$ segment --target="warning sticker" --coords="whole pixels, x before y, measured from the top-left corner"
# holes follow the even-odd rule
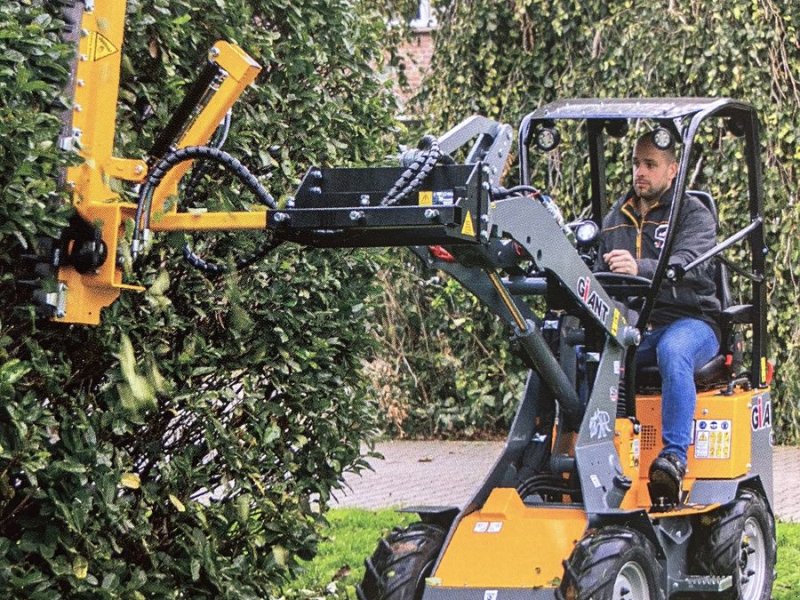
[[[695,428],[695,458],[702,459],[729,459],[731,452],[731,441],[732,433],[730,420],[697,420]]]
[[[461,231],[461,235],[471,236],[475,236],[475,232],[471,214],[468,210],[466,213],[466,217],[463,224]]]
[[[419,194],[418,206],[433,206],[433,191],[420,191]]]
[[[118,50],[112,43],[111,41],[98,32],[90,32],[88,39],[87,55],[90,61],[98,61],[117,52]]]

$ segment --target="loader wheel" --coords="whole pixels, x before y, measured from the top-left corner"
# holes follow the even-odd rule
[[[761,495],[751,490],[742,490],[733,503],[710,514],[709,522],[703,522],[694,537],[698,542],[693,553],[699,573],[722,576],[729,575],[733,576],[733,586],[721,595],[715,595],[714,598],[746,600],[770,600],[776,561],[776,543],[774,519]]]
[[[661,588],[662,568],[656,559],[654,548],[648,539],[639,532],[625,527],[611,526],[592,531],[577,544],[565,565],[564,577],[557,594],[558,600],[664,600],[664,594]]]
[[[365,561],[366,570],[363,580],[357,588],[358,600],[418,600],[422,596],[425,578],[429,575],[442,547],[446,532],[443,528],[432,524],[415,523],[404,529],[396,529],[388,536],[380,541],[373,555]]]

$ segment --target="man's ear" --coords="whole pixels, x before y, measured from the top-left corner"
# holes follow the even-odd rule
[[[668,167],[668,175],[671,181],[672,180],[673,180],[677,174],[678,168],[678,163],[675,161],[671,161]]]

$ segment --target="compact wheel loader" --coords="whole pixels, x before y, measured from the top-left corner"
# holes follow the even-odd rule
[[[519,131],[520,185],[512,189],[490,188],[487,211],[479,215],[481,246],[449,246],[450,256],[415,250],[428,265],[450,273],[504,319],[531,371],[504,450],[480,488],[464,507],[415,507],[422,521],[391,533],[366,562],[366,574],[359,588],[359,600],[414,598],[609,600],[656,600],[680,598],[770,599],[777,548],[772,503],[770,368],[766,360],[766,341],[762,194],[757,118],[750,105],[727,99],[572,99],[545,105],[524,118]],[[636,369],[635,350],[662,281],[677,279],[712,260],[721,306],[721,353],[695,373],[698,396],[686,476],[678,505],[649,495],[648,468],[661,449],[660,375],[656,367]],[[595,244],[607,206],[606,181],[607,140],[624,136],[632,124],[648,126],[668,143],[680,142],[681,155],[669,223],[664,229],[661,257],[653,279],[590,270],[597,259]],[[670,248],[685,193],[698,197],[717,219],[717,207],[709,192],[688,189],[699,131],[711,124],[731,133],[727,142],[741,144],[741,169],[748,191],[746,224],[684,268],[669,264]],[[530,155],[535,149],[551,153],[560,142],[560,129],[583,132],[588,159],[589,199],[586,218],[566,223],[549,197],[531,185]],[[526,299],[543,296],[545,308],[534,316]],[[741,282],[736,303],[728,282],[732,270]],[[736,246],[735,261],[722,254]]]
[[[34,294],[42,313],[56,322],[93,324],[122,291],[142,289],[125,274],[157,231],[250,231],[265,238],[262,255],[284,241],[315,247],[407,246],[428,268],[438,269],[461,283],[508,326],[513,346],[530,370],[505,449],[481,486],[464,507],[416,507],[420,522],[390,534],[367,560],[359,600],[657,600],[681,598],[769,599],[774,576],[776,545],[772,498],[770,367],[766,359],[765,249],[758,119],[751,105],[725,98],[573,99],[542,106],[522,119],[518,136],[519,184],[504,188],[501,181],[514,138],[512,127],[476,115],[403,155],[400,166],[367,168],[310,168],[290,201],[280,205],[243,164],[222,150],[231,106],[259,73],[260,65],[237,46],[220,41],[210,50],[204,70],[144,159],[114,156],[114,130],[126,1],[57,0],[64,10],[66,36],[78,46],[60,147],[82,158],[65,173],[76,215],[60,237],[43,244],[34,272],[52,281]],[[713,263],[722,310],[720,354],[695,373],[698,395],[686,477],[678,504],[650,497],[646,473],[661,447],[660,381],[657,369],[636,369],[635,351],[662,283]],[[669,223],[662,232],[663,251],[652,279],[593,271],[599,227],[609,204],[606,190],[610,139],[624,137],[630,127],[650,127],[681,150]],[[746,214],[743,226],[682,268],[668,262],[684,194],[694,194],[717,217],[715,201],[707,191],[686,189],[697,168],[698,132],[712,122],[720,124],[738,145],[748,199],[730,210]],[[566,222],[555,201],[532,184],[531,154],[555,150],[564,131],[580,131],[585,143],[588,202],[584,218]],[[186,211],[181,205],[184,174],[212,162],[231,172],[258,201],[255,210],[224,212]],[[184,249],[190,264],[212,275],[226,268]],[[125,201],[111,181],[139,186],[136,202]],[[732,273],[739,280],[736,295],[728,284]],[[259,256],[246,256],[236,266],[251,265]]]

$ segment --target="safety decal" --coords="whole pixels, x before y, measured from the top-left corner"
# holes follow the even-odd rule
[[[433,191],[420,191],[418,197],[418,206],[433,206]]]
[[[607,316],[610,310],[608,304],[598,295],[596,291],[591,290],[591,285],[589,277],[583,277],[578,280],[577,291],[582,300],[589,308],[601,321],[605,322]]]
[[[597,409],[590,419],[589,427],[590,429],[590,439],[605,439],[611,432],[610,423],[611,419],[608,412]]]
[[[621,314],[619,310],[615,308],[612,319],[611,332],[612,336],[616,336],[618,331],[619,323]]]
[[[609,395],[610,401],[616,403],[618,400],[619,395],[617,386],[611,386],[609,391]]]
[[[751,412],[751,426],[753,431],[756,431],[767,428],[771,428],[771,402],[768,396],[760,394],[753,398]]]
[[[497,600],[498,594],[498,590],[486,590],[484,594],[484,600]]]
[[[732,428],[732,421],[728,420],[697,420],[695,427],[695,458],[702,459],[729,459],[731,454]]]
[[[498,533],[502,530],[503,524],[501,521],[492,521],[488,522],[484,521],[480,521],[475,523],[473,530],[474,533]]]
[[[465,219],[461,230],[461,234],[469,236],[475,236],[475,232],[471,215],[472,214],[467,210]]]
[[[117,52],[118,48],[115,47],[110,40],[101,34],[93,31],[89,33],[87,43],[88,45],[86,55],[90,61],[98,61]]]
[[[640,451],[641,447],[639,438],[632,439],[631,449],[631,453],[629,459],[629,465],[631,468],[639,466],[640,458]]]

